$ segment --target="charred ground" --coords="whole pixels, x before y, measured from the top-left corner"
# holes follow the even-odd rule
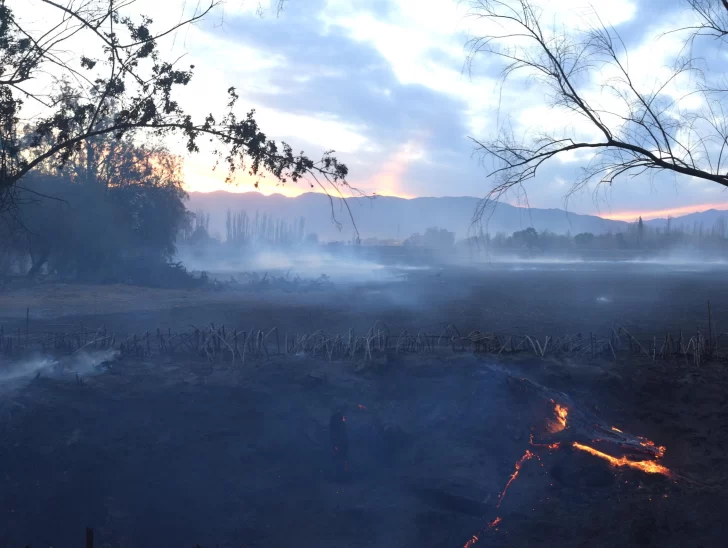
[[[547,546],[722,546],[725,534],[723,488],[728,469],[724,440],[728,428],[726,366],[717,359],[698,368],[682,359],[543,359],[525,355],[498,357],[445,351],[424,355],[379,354],[372,360],[328,361],[301,356],[261,358],[241,364],[182,355],[114,361],[110,370],[80,377],[49,375],[4,384],[0,408],[3,525],[0,546],[80,544],[85,526],[94,527],[99,546],[465,546],[519,546],[536,543]],[[728,313],[723,307],[724,282],[713,272],[581,269],[570,273],[558,270],[455,270],[419,272],[400,281],[285,294],[278,291],[164,292],[125,287],[57,286],[8,291],[2,295],[5,330],[25,329],[25,309],[30,308],[30,330],[63,330],[80,322],[122,333],[211,323],[296,331],[366,329],[377,319],[397,328],[436,332],[443,324],[541,335],[607,329],[620,324],[646,340],[670,330],[706,328],[706,301],[710,299],[716,328]],[[613,467],[602,460],[564,445],[558,450],[536,447],[528,440],[553,418],[553,405],[528,387],[566,394],[573,410],[668,447],[663,462],[679,479]],[[350,478],[337,482],[331,470],[329,420],[340,409],[347,418]],[[528,450],[538,455],[525,461],[499,508],[496,503],[518,460]],[[559,307],[552,303],[556,293],[565,295]],[[687,287],[705,291],[697,297]]]

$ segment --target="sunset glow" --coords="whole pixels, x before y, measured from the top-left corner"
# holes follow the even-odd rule
[[[296,197],[306,193],[323,193],[320,187],[311,187],[305,180],[297,183],[279,184],[271,177],[258,178],[258,189],[254,188],[256,179],[246,174],[238,175],[235,183],[226,183],[224,170],[213,171],[208,165],[194,162],[194,158],[186,161],[183,169],[185,182],[184,187],[189,192],[196,192],[207,193],[221,191],[236,193],[243,193],[257,191],[264,195],[280,194],[289,197]],[[390,196],[406,199],[416,198],[417,196],[406,193],[399,188],[398,174],[401,172],[396,165],[389,164],[385,169],[370,180],[351,182],[352,187],[368,195]],[[342,190],[345,197],[351,194]]]
[[[603,218],[612,220],[631,221],[635,221],[641,216],[644,220],[648,220],[660,218],[675,217],[681,216],[693,213],[705,211],[711,209],[728,210],[728,202],[718,202],[714,203],[705,203],[651,211],[647,210],[639,211],[640,210],[608,213],[599,213],[598,215]]]

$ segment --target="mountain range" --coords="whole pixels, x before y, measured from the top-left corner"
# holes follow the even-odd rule
[[[479,227],[473,224],[473,216],[481,200],[474,197],[426,197],[410,199],[380,196],[373,198],[351,198],[330,200],[328,196],[318,193],[306,193],[296,197],[286,197],[280,194],[266,196],[257,192],[237,193],[220,191],[208,193],[191,192],[187,208],[194,212],[202,211],[210,215],[210,233],[224,238],[227,211],[267,214],[279,219],[290,221],[302,217],[306,218],[306,233],[317,233],[322,241],[343,241],[351,239],[355,233],[352,216],[362,239],[371,238],[403,240],[414,233],[423,233],[429,227],[444,228],[455,233],[457,238],[465,238]],[[562,234],[588,232],[596,234],[625,231],[630,223],[607,219],[592,215],[580,215],[557,209],[522,208],[503,203],[499,203],[483,216],[482,230],[492,234],[503,232],[508,234],[531,227],[539,231],[549,231]],[[728,216],[728,212],[713,210],[672,218],[671,226],[675,228],[681,226],[690,227],[701,223],[709,229],[720,216]],[[649,227],[664,228],[668,219],[655,219],[645,222]],[[351,211],[351,217],[346,208],[347,203]]]

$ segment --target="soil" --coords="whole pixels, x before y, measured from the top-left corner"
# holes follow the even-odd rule
[[[44,374],[0,383],[0,546],[80,546],[86,526],[94,529],[96,546],[357,547],[567,546],[724,546],[728,502],[722,494],[728,477],[725,437],[728,432],[728,365],[717,360],[697,368],[684,360],[578,361],[480,356],[448,352],[441,355],[381,355],[373,362],[329,362],[297,355],[233,364],[183,356],[143,360],[124,358],[92,373]],[[710,298],[716,323],[728,315],[720,298],[725,278],[703,274],[593,273],[579,277],[551,271],[526,274],[448,271],[382,285],[339,286],[325,293],[289,294],[170,292],[123,287],[43,286],[2,294],[3,322],[10,329],[24,325],[26,308],[30,307],[32,329],[60,329],[69,324],[101,325],[123,332],[214,321],[240,327],[281,325],[295,331],[322,328],[339,332],[382,319],[394,326],[413,323],[486,328],[502,321],[503,330],[554,335],[620,324],[644,334],[698,326]],[[610,466],[606,461],[566,446],[555,451],[531,446],[528,438],[550,419],[551,405],[522,390],[523,378],[568,395],[573,405],[628,433],[647,437],[668,450],[661,462],[673,472],[673,478]],[[332,445],[331,419],[339,411],[346,417],[347,473],[341,475]],[[526,449],[537,455],[525,461],[498,508],[499,496]]]

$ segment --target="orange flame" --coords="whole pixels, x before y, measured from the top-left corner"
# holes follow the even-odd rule
[[[502,519],[501,517],[496,517],[495,519],[488,524],[488,529],[491,529],[495,527],[499,524],[501,523]]]
[[[557,404],[552,400],[551,401],[554,405],[554,409],[555,421],[550,421],[548,427],[548,431],[553,434],[553,433],[557,433],[562,431],[566,428],[567,424],[568,408],[559,404]]]
[[[640,445],[651,450],[656,452],[656,457],[661,459],[664,455],[666,450],[666,446],[658,446],[653,442],[645,438],[640,438],[641,440]]]
[[[619,467],[626,466],[641,470],[647,473],[656,474],[662,474],[668,477],[672,475],[669,469],[653,461],[632,461],[624,457],[617,458],[577,442],[573,442],[573,447],[608,461],[612,466]]]
[[[473,537],[465,543],[464,547],[462,548],[470,548],[478,542],[479,538],[477,535],[473,535]]]
[[[623,433],[623,431],[613,426],[611,428],[612,431],[619,433]]]
[[[562,406],[556,403],[555,407],[555,411],[557,419],[564,429],[566,428],[568,412],[568,408]]]
[[[517,461],[515,465],[514,470],[499,497],[497,503],[496,508],[500,507],[509,487],[518,475],[522,466],[525,461],[529,460],[535,456],[530,450],[526,450],[523,456]]]

